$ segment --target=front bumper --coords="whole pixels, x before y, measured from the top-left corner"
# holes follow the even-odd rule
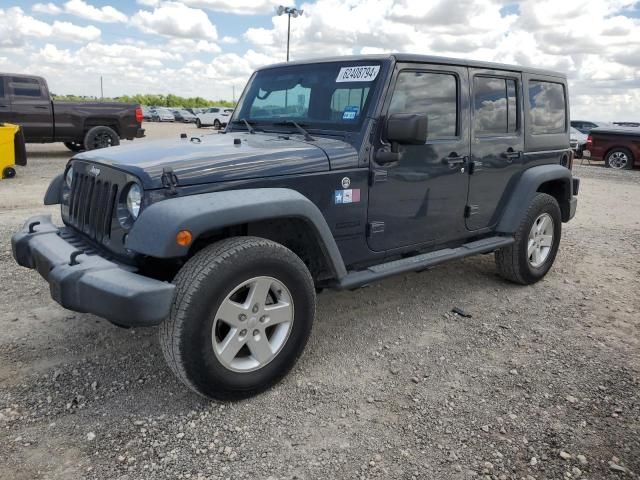
[[[175,288],[173,284],[152,279],[138,274],[131,268],[106,259],[96,254],[86,254],[69,241],[77,242],[70,238],[69,232],[54,225],[49,215],[31,217],[19,232],[13,235],[11,242],[13,255],[19,265],[37,270],[44,279],[48,281],[52,298],[65,308],[78,312],[95,314],[121,326],[149,326],[158,324],[169,315]]]

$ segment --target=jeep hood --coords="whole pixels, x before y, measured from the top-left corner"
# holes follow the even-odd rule
[[[353,158],[357,164],[357,151],[347,143],[337,140],[319,138],[316,142],[307,142],[297,139],[295,135],[249,134],[245,132],[234,132],[230,134],[211,134],[164,140],[141,142],[128,145],[90,151],[76,155],[74,159],[92,163],[108,165],[132,174],[139,178],[146,189],[162,188],[162,175],[165,168],[170,167],[178,179],[179,185],[183,186],[235,180],[327,171],[331,168],[325,148],[341,158]]]

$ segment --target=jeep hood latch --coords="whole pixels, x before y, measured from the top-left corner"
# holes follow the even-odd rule
[[[169,195],[176,195],[177,193],[176,187],[178,186],[178,179],[171,167],[164,167],[163,172],[161,178],[163,187],[169,190]]]

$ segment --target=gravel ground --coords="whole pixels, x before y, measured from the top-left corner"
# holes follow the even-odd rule
[[[320,294],[317,321],[307,351],[293,372],[273,390],[250,400],[227,404],[206,402],[185,389],[168,371],[158,346],[156,328],[124,330],[94,316],[67,312],[50,299],[47,286],[35,272],[17,267],[11,258],[9,238],[27,216],[47,210],[57,216],[57,209],[40,204],[49,179],[62,169],[70,155],[61,144],[29,146],[30,164],[15,179],[0,182],[0,280],[4,293],[0,300],[0,478],[5,479],[306,479],[328,478],[433,479],[618,479],[640,477],[640,298],[640,171],[614,172],[597,165],[574,168],[582,183],[577,217],[565,227],[557,263],[545,280],[529,288],[507,284],[496,275],[492,256],[471,258],[418,274],[400,276],[354,292]],[[149,138],[176,135],[194,127],[149,124]],[[450,312],[456,306],[474,315],[467,319]]]

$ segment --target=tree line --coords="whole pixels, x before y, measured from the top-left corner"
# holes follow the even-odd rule
[[[226,100],[210,100],[200,97],[183,97],[171,94],[166,95],[158,94],[138,94],[130,96],[126,95],[118,97],[100,99],[94,96],[60,95],[52,94],[54,99],[63,101],[92,102],[100,101],[111,102],[134,103],[147,106],[179,107],[190,108],[202,108],[212,106],[217,106],[234,107],[236,103]]]

